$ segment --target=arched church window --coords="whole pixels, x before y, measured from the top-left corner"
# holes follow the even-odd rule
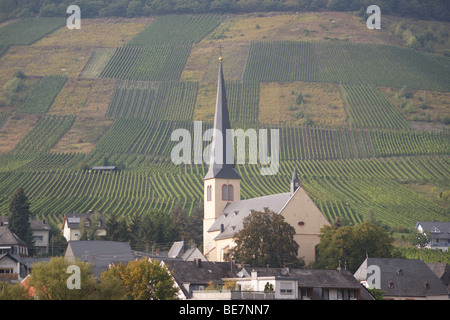
[[[228,199],[229,201],[233,201],[234,195],[233,191],[233,187],[232,185],[228,185]]]
[[[212,186],[208,186],[207,189],[207,201],[211,201],[212,199]]]
[[[228,187],[227,185],[223,185],[222,188],[222,200],[227,201],[228,199]]]

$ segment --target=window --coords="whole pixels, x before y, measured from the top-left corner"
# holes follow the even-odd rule
[[[309,300],[312,295],[312,290],[314,289],[310,288],[299,288],[300,290],[300,296],[301,300]]]
[[[227,185],[223,185],[222,188],[222,200],[227,201],[228,199],[228,190]]]
[[[292,283],[290,282],[280,282],[280,294],[283,295],[291,295],[293,294]]]
[[[325,300],[329,300],[329,289],[323,289],[322,292],[322,299]]]
[[[222,200],[225,201],[233,201],[234,196],[233,193],[234,193],[233,186],[231,185],[223,185],[222,188]]]
[[[233,201],[233,187],[232,185],[228,185],[228,199],[229,201]]]
[[[212,199],[212,186],[207,186],[207,201],[211,201]]]
[[[0,268],[0,274],[9,274],[13,273],[13,268]]]

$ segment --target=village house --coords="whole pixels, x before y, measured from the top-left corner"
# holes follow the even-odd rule
[[[236,270],[230,263],[224,262],[218,262],[202,261],[201,259],[197,259],[194,261],[186,261],[171,259],[161,260],[161,265],[165,266],[169,269],[174,280],[179,290],[176,296],[180,299],[191,299],[194,291],[206,291],[211,285],[214,287],[222,287],[224,283],[224,278],[229,278],[234,275]]]
[[[226,162],[228,150],[232,150],[233,143],[226,134],[227,130],[231,129],[230,125],[221,59],[220,58],[217,93],[214,123],[214,135],[222,134],[221,139],[213,136],[209,165],[209,169],[204,178],[204,207],[203,240],[203,252],[209,261],[224,261],[224,257],[227,251],[235,246],[234,239],[234,234],[242,229],[244,218],[254,211],[263,211],[267,209],[283,216],[288,223],[295,229],[294,239],[299,245],[298,257],[303,258],[306,263],[315,262],[316,247],[319,242],[319,234],[322,227],[330,224],[308,195],[298,179],[296,169],[294,168],[289,192],[279,194],[269,195],[251,199],[241,200],[240,187],[241,178],[237,172],[234,165]],[[216,139],[223,142],[216,145]],[[290,185],[286,183],[286,190]]]
[[[385,300],[449,300],[449,292],[445,284],[438,277],[422,260],[416,259],[380,258],[369,258],[368,256],[365,260],[354,274],[354,277],[360,281],[363,285],[368,286],[372,285],[376,288],[382,290]],[[374,266],[377,271],[373,272],[371,266]]]
[[[26,265],[21,261],[20,256],[14,254],[6,253],[0,253],[0,281],[7,281],[13,284],[21,281],[26,278],[28,273],[28,269]]]
[[[95,227],[97,228],[96,232],[97,236],[101,236],[106,235],[105,221],[104,214],[98,213],[99,218],[97,222],[93,222],[93,216],[94,214],[90,209],[88,213],[69,213],[65,214],[63,219],[62,228],[63,236],[66,238],[67,242],[72,241],[79,240],[81,236],[80,222],[84,221],[86,227],[88,227],[93,223],[97,224]]]
[[[24,256],[28,256],[28,248],[25,242],[22,240],[15,234],[6,226],[0,226],[0,254],[8,253],[14,255]]]
[[[50,226],[45,219],[41,220],[30,220],[30,225],[34,242],[34,247],[36,254],[41,255],[48,254],[49,250]],[[8,216],[0,216],[0,226],[8,226]]]
[[[416,222],[415,230],[422,233],[427,232],[430,238],[430,241],[426,247],[426,248],[437,249],[447,251],[450,246],[450,222],[423,221]]]

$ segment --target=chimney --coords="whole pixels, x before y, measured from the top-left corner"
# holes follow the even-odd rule
[[[220,231],[221,233],[224,232],[224,224],[221,224],[220,227]]]
[[[195,259],[194,260],[196,264],[197,268],[201,268],[201,259],[199,258]]]

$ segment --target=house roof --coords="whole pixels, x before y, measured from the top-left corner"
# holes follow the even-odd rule
[[[234,155],[232,136],[227,134],[227,130],[231,129],[228,110],[225,84],[221,59],[220,58],[217,90],[216,104],[214,120],[214,125],[213,138],[211,146],[210,162],[208,171],[204,178],[205,179],[217,178],[236,179],[241,179],[235,168],[234,161]],[[233,164],[227,162],[227,155],[233,157]],[[217,139],[216,135],[221,134],[222,139]]]
[[[425,263],[448,288],[450,285],[450,265],[446,263]]]
[[[136,259],[130,246],[127,242],[96,240],[89,240],[85,241],[80,240],[76,241],[69,241],[66,251],[66,257],[71,252],[75,258],[94,264],[94,273],[98,275],[107,268],[112,263],[127,263]]]
[[[35,231],[40,231],[44,230],[45,231],[50,230],[50,225],[44,220],[30,220],[30,225],[32,230]],[[7,226],[8,224],[8,216],[0,216],[0,226]]]
[[[90,170],[115,170],[116,168],[116,166],[95,166]]]
[[[0,226],[0,246],[5,245],[14,245],[27,246],[25,242],[22,240],[6,226]]]
[[[367,266],[375,265],[380,268],[380,282],[381,290],[384,291],[386,296],[399,296],[422,297],[436,295],[449,295],[447,288],[431,269],[421,260],[417,259],[380,258],[367,258],[356,272],[355,277],[365,281],[367,274]]]
[[[345,270],[331,270],[309,269],[272,268],[254,268],[251,267],[242,269],[240,273],[246,277],[251,277],[251,272],[256,270],[258,277],[274,277],[280,280],[296,280],[298,287],[320,289],[347,289],[360,290],[360,300],[374,300],[373,296],[369,293],[349,271]]]
[[[217,262],[201,261],[200,263],[197,261],[191,261],[169,260],[171,259],[162,261],[172,273],[177,283],[203,284],[207,284],[211,281],[216,284],[220,284],[223,283],[223,278],[229,278],[233,276],[229,262]]]
[[[208,231],[220,231],[223,224],[223,229],[215,239],[218,240],[233,237],[235,233],[243,228],[243,219],[249,215],[253,211],[262,211],[266,208],[275,212],[279,213],[284,206],[290,199],[290,193],[282,193],[278,194],[243,200],[231,202],[228,203],[223,210],[221,215],[215,221]]]
[[[359,289],[361,286],[354,276],[347,270],[332,270],[310,269],[270,268],[253,268],[251,267],[247,269],[244,268],[250,276],[252,271],[256,271],[259,277],[272,277],[296,279],[299,287],[330,288],[353,289]]]
[[[416,230],[419,226],[421,226],[423,230],[428,231],[430,232],[432,237],[435,238],[443,238],[445,239],[450,238],[450,222],[446,222],[426,221],[418,221],[415,226]]]

